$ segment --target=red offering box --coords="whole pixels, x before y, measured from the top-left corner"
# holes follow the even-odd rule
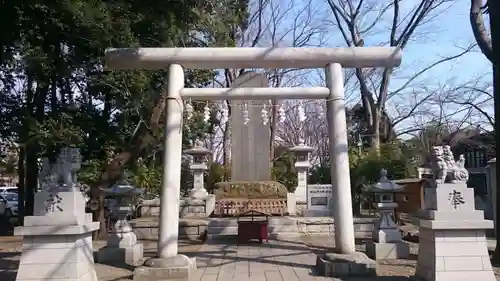
[[[268,218],[270,215],[265,213],[254,210],[250,210],[245,212],[238,215],[238,242],[240,243],[247,242],[251,240],[258,240],[260,244],[264,240],[268,241]]]

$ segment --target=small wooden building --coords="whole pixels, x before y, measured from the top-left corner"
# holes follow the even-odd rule
[[[394,180],[393,182],[403,187],[403,191],[395,192],[394,195],[394,202],[398,204],[398,206],[395,210],[396,218],[402,218],[402,216],[413,215],[424,209],[424,188],[429,186],[430,183],[428,179],[422,178],[421,179],[415,178],[410,179],[406,179]],[[370,198],[371,198],[370,202],[366,202],[370,205],[374,202],[381,201],[376,198],[374,194],[371,194]],[[372,206],[369,206],[370,210],[374,211]]]
[[[398,203],[398,207],[396,209],[396,213],[401,213],[414,214],[425,208],[424,207],[424,189],[429,183],[427,179],[421,179],[416,178],[412,179],[405,179],[395,180],[394,182],[404,187],[403,191],[396,194],[395,202]]]

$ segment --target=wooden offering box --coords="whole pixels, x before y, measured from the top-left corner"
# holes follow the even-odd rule
[[[270,215],[259,211],[253,210],[249,210],[240,214],[239,214],[237,219],[238,225],[238,243],[247,242],[254,239],[258,239],[260,244],[264,240],[268,241],[268,224]]]

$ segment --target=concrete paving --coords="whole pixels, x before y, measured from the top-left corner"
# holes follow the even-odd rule
[[[227,239],[219,243],[213,242],[207,242],[202,245],[195,243],[179,242],[179,251],[191,257],[196,257],[198,269],[190,281],[311,281],[338,281],[342,280],[359,281],[408,281],[408,274],[401,272],[402,268],[413,271],[415,261],[411,260],[400,261],[402,264],[392,262],[388,264],[381,263],[378,272],[381,276],[369,278],[350,279],[338,279],[316,276],[314,269],[316,255],[311,251],[320,252],[330,251],[333,244],[333,237],[311,237],[307,239],[303,238],[298,240],[270,240],[269,243],[237,245],[234,241]],[[20,237],[1,237],[0,242],[0,281],[14,281],[20,253]],[[96,264],[96,271],[100,281],[120,281],[131,280],[133,267],[123,267],[100,264]],[[145,242],[145,253],[148,258],[156,253],[156,242]],[[95,251],[101,247],[102,241],[96,241],[94,247]],[[490,249],[494,247],[494,240],[490,244]]]
[[[316,280],[313,273],[313,267],[317,256],[311,252],[308,247],[301,243],[290,241],[274,241],[270,240],[269,243],[237,245],[235,244],[227,244],[208,243],[203,245],[198,253],[191,253],[197,260],[198,270],[192,281],[234,281],[232,280],[245,281],[251,280],[260,281],[301,281]]]

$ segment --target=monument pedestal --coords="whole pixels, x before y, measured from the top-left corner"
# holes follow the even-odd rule
[[[134,265],[138,264],[143,257],[143,244],[136,244],[130,247],[113,247],[107,246],[100,249],[98,253],[98,259],[99,263],[105,263],[124,262],[130,265]]]
[[[51,281],[59,280],[76,281],[98,281],[94,266],[92,239],[92,232],[99,229],[99,222],[92,222],[91,214],[84,214],[85,201],[82,194],[78,192],[59,192],[51,195],[56,199],[57,207],[61,212],[32,216],[24,218],[24,226],[15,228],[15,236],[23,236],[23,248],[17,275],[16,281],[30,280]],[[49,193],[45,192],[35,193],[35,214],[43,213],[45,209],[41,203],[45,203]],[[65,214],[63,210],[70,211],[75,210],[74,214]]]
[[[196,258],[190,258],[184,255],[175,255],[177,256],[166,258],[154,258],[147,260],[143,266],[135,267],[133,281],[162,281],[170,279],[177,280],[187,280],[197,271]]]
[[[484,219],[481,211],[475,211],[474,206],[473,188],[467,188],[466,183],[457,183],[453,184],[438,184],[437,188],[433,188],[425,191],[429,209],[422,212],[418,222],[419,228],[419,250],[417,267],[414,280],[439,281],[455,280],[460,281],[472,280],[491,281],[496,280],[491,264],[486,243],[485,230],[493,227],[493,222]]]

